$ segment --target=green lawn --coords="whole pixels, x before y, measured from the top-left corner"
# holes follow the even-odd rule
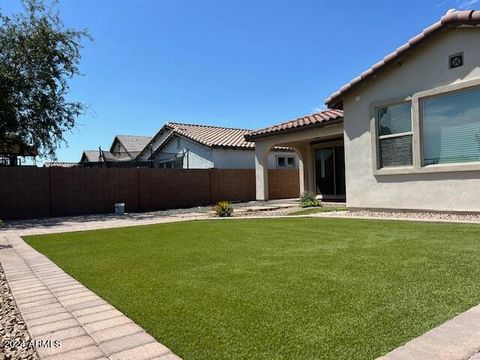
[[[27,242],[46,255],[80,281],[132,318],[150,333],[184,359],[373,359],[480,302],[480,226],[470,225],[336,219],[283,218],[279,219],[262,219],[188,222],[139,227],[28,237]]]
[[[307,215],[326,212],[342,211],[346,211],[349,210],[345,207],[335,207],[331,206],[333,207],[313,207],[295,211],[289,213],[288,215],[292,216]]]

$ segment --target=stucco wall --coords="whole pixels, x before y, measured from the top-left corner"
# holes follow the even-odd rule
[[[162,151],[155,154],[155,163],[157,164],[159,161],[172,158],[173,154],[180,154],[188,151],[183,162],[183,168],[198,169],[206,169],[214,167],[213,156],[213,152],[211,148],[206,147],[182,137],[177,136],[173,136],[162,149]]]
[[[220,149],[213,149],[213,156],[215,167],[219,169],[255,169],[255,152],[251,150],[242,150]],[[277,156],[291,156],[295,157],[295,167],[298,168],[298,160],[296,154],[293,152],[275,151],[271,151],[268,156],[268,165],[269,169],[277,169]]]
[[[155,163],[157,167],[162,160],[171,159],[174,154],[180,154],[189,150],[183,161],[183,168],[198,169],[206,169],[210,168],[225,169],[255,169],[255,152],[251,150],[242,150],[220,149],[216,148],[212,149],[185,138],[178,136],[173,136],[162,149],[162,151],[155,154]],[[269,169],[276,169],[276,156],[294,156],[297,169],[298,167],[298,161],[294,152],[272,151],[269,155]]]
[[[349,94],[344,100],[344,126],[346,167],[347,201],[349,206],[354,207],[460,211],[480,211],[480,171],[474,171],[392,175],[374,175],[372,140],[370,129],[372,103],[410,96],[418,92],[442,86],[471,80],[480,79],[480,29],[465,28],[447,31],[426,42],[400,65],[381,74],[375,79],[369,81],[367,85]],[[448,64],[449,55],[464,52],[464,66],[450,70]]]

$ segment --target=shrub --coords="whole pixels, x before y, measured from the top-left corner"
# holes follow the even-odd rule
[[[230,202],[228,201],[219,201],[214,207],[214,211],[217,216],[222,217],[231,217],[233,214],[234,210]]]
[[[321,201],[319,201],[313,193],[305,192],[300,197],[300,206],[303,208],[311,207],[315,207],[322,206]]]

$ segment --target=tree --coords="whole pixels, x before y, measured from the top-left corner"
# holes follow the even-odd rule
[[[82,103],[66,100],[70,89],[67,81],[81,74],[78,67],[81,56],[82,39],[92,39],[85,30],[77,30],[65,27],[55,8],[58,3],[54,0],[47,6],[44,0],[23,0],[24,11],[13,16],[7,16],[0,9],[0,143],[14,136],[25,144],[35,147],[39,154],[45,157],[55,158],[55,151],[59,144],[65,141],[63,133],[72,129],[78,116],[84,112],[85,107]]]

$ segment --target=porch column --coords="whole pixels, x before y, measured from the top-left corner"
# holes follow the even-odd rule
[[[270,148],[268,144],[257,141],[255,144],[255,163],[256,185],[256,200],[261,201],[268,200],[269,195],[268,182],[268,155]]]
[[[304,192],[305,194],[305,180],[304,165],[303,160],[299,155],[299,191],[300,197]]]
[[[310,146],[307,142],[298,142],[290,145],[295,151],[298,157],[299,163],[299,185],[300,196],[304,193],[309,191],[310,187],[309,182],[309,177],[311,172],[310,169],[311,163],[309,162],[310,152],[309,150]]]

